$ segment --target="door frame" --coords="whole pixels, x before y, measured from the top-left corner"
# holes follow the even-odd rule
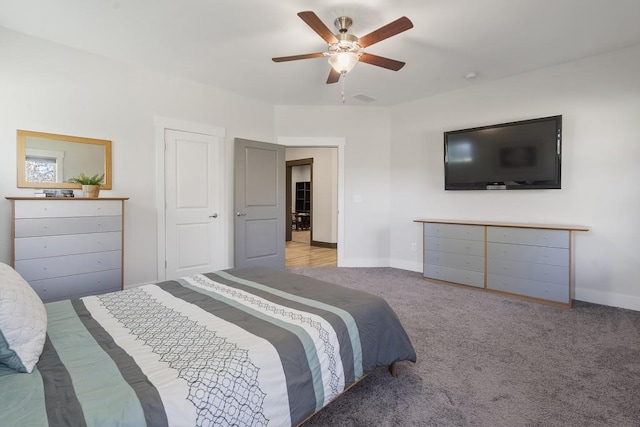
[[[165,188],[165,130],[172,130],[209,135],[222,139],[220,154],[222,164],[226,165],[224,145],[225,145],[225,129],[212,125],[159,116],[154,116],[156,164],[156,204],[157,226],[157,281],[166,280],[166,255],[165,251],[166,243]],[[227,212],[226,206],[228,194],[224,170],[219,170],[218,177],[222,190],[220,199],[221,205],[219,211],[222,216],[221,220],[225,222],[222,228],[222,234],[221,238],[223,242],[228,242],[228,219],[224,217]],[[223,254],[226,260],[224,264],[229,265],[228,244]]]
[[[337,227],[337,266],[340,267],[344,265],[344,250],[345,246],[344,241],[344,225],[345,211],[346,207],[344,202],[345,166],[345,155],[346,137],[277,137],[277,143],[289,147],[330,147],[337,148],[338,173],[337,206],[338,204]]]
[[[286,233],[285,242],[291,241],[292,237],[292,225],[291,216],[294,210],[293,209],[294,201],[292,197],[293,188],[292,175],[292,168],[298,166],[304,166],[308,165],[310,168],[310,216],[311,220],[310,227],[310,245],[313,240],[313,226],[312,228],[313,215],[313,158],[306,158],[308,159],[287,160],[286,163],[286,200],[285,204],[287,211],[285,214],[286,224]]]

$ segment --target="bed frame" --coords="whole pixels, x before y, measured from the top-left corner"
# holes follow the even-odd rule
[[[314,417],[321,411],[327,408],[330,404],[334,402],[341,397],[348,391],[369,375],[369,373],[364,375],[359,379],[346,388],[339,394],[327,405],[320,410],[315,412],[309,416],[307,418],[297,425],[297,427],[301,427]],[[397,378],[397,366],[395,362],[389,365],[388,364],[388,369],[392,377]]]

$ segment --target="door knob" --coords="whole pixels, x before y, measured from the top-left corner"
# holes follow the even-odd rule
[[[217,218],[218,216],[218,214],[217,213],[213,213],[215,214],[208,216],[211,218]]]
[[[240,212],[239,211],[235,214],[239,217],[241,216],[245,216],[248,214]]]

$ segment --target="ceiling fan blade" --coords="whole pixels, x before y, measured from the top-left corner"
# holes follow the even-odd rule
[[[359,38],[359,45],[365,48],[395,35],[410,29],[413,28],[413,24],[408,18],[404,16],[368,34]]]
[[[272,58],[272,61],[277,62],[282,62],[298,60],[315,58],[324,57],[324,53],[312,53],[308,54],[296,55],[291,56],[281,57]]]
[[[314,12],[309,11],[298,12],[298,16],[320,36],[324,40],[329,44],[338,42],[338,40],[331,30],[322,22]]]
[[[363,53],[359,60],[366,63],[388,69],[395,71],[400,70],[406,63],[399,61],[388,58],[375,55],[367,53]]]
[[[330,84],[337,83],[339,80],[341,76],[341,74],[332,67],[330,70],[330,71],[326,84]]]

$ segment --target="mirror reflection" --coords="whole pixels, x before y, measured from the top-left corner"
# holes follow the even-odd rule
[[[18,130],[17,135],[17,155],[18,187],[29,188],[48,188],[71,189],[80,188],[79,184],[67,183],[69,179],[83,173],[89,176],[105,174],[104,184],[100,188],[111,189],[111,141],[105,140]]]

